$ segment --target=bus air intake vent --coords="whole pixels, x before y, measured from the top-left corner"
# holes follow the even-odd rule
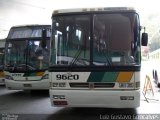
[[[90,88],[90,84],[91,84],[93,88],[113,88],[115,85],[115,83],[69,83],[71,88]]]
[[[70,83],[70,87],[73,88],[71,87],[76,88],[89,88],[89,83]]]
[[[115,85],[115,83],[94,83],[94,87],[97,88],[113,88]]]

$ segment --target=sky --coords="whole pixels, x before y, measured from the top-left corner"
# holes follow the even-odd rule
[[[141,19],[141,21],[151,13],[158,12],[160,15],[160,11],[159,4],[158,0],[0,0],[0,38],[6,37],[6,35],[11,26],[27,24],[51,24],[51,17],[53,10],[59,9],[74,8],[78,8],[97,7],[114,7],[119,6],[126,7],[132,7],[136,8],[136,9],[140,15]]]

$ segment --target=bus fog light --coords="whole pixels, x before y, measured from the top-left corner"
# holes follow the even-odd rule
[[[136,88],[140,88],[140,82],[136,82]]]
[[[44,75],[44,77],[43,75],[41,79],[49,79],[49,75],[47,74]]]
[[[52,86],[54,87],[58,87],[58,83],[53,83]]]
[[[122,88],[133,88],[134,87],[134,83],[119,83],[119,87]]]
[[[65,95],[53,95],[53,99],[65,99]]]
[[[12,80],[14,80],[12,76],[6,75],[5,74],[5,79]]]
[[[53,99],[58,99],[60,97],[57,95],[53,95]]]
[[[120,96],[120,100],[134,100],[134,96]]]
[[[66,87],[66,83],[54,83],[53,82],[52,87]]]
[[[59,87],[66,87],[66,84],[64,83],[59,83]]]
[[[59,99],[65,99],[65,96],[63,95],[58,96],[61,98]]]
[[[128,100],[134,100],[134,96],[128,96]]]

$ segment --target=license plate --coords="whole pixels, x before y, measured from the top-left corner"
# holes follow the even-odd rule
[[[24,87],[32,87],[32,85],[30,84],[24,84]]]

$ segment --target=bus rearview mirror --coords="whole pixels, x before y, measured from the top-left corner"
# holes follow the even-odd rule
[[[44,48],[46,47],[46,43],[47,33],[46,29],[43,29],[42,32],[42,36],[41,47]]]
[[[147,46],[148,42],[148,33],[142,33],[142,46]]]

